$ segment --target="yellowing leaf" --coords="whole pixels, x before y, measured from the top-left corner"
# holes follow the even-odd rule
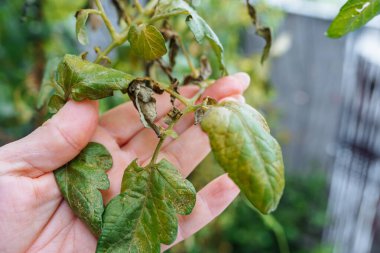
[[[139,56],[145,60],[149,61],[157,59],[166,54],[167,50],[165,44],[165,40],[163,36],[159,30],[155,26],[151,25],[139,27],[133,26],[131,27],[128,34],[128,41],[130,42],[132,50]]]
[[[112,158],[108,151],[100,143],[89,143],[86,148],[82,150],[80,154],[70,162],[54,172],[56,180],[63,196],[75,214],[86,223],[95,235],[100,235],[102,224],[102,216],[104,209],[102,196],[99,190],[105,190],[109,188],[109,182],[106,171],[112,167]]]
[[[195,199],[196,193],[192,184],[181,176],[175,167],[165,160],[161,160],[158,164],[141,167],[134,161],[128,166],[124,173],[121,189],[121,193],[110,201],[106,208],[104,215],[104,223],[102,233],[99,239],[96,252],[139,252],[160,253],[160,243],[169,244],[173,242],[177,235],[178,222],[176,213],[185,215],[191,212],[195,204]]]
[[[281,149],[277,141],[270,135],[268,126],[263,117],[253,108],[245,104],[240,104],[233,102],[224,102],[217,106],[211,107],[205,114],[201,123],[202,129],[208,134],[212,148],[217,160],[231,178],[239,187],[251,203],[260,211],[265,214],[275,210],[283,193],[284,183],[284,167],[282,157]]]
[[[130,82],[135,79],[133,76],[120,71],[109,68],[84,60],[80,57],[72,55],[65,55],[63,60],[58,66],[56,82],[61,87],[65,94],[65,98],[71,98],[77,101],[88,99],[95,100],[107,97],[112,96],[114,91],[119,91],[126,93]]]

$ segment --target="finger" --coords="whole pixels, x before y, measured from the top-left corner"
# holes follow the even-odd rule
[[[166,250],[176,244],[192,235],[205,226],[226,209],[239,194],[239,189],[228,176],[225,174],[215,179],[198,192],[195,206],[191,214],[186,216],[179,216],[178,221],[179,221],[177,238],[173,244],[169,246],[165,245],[161,247],[162,251]]]
[[[228,97],[232,94],[240,94],[245,91],[248,87],[250,83],[250,78],[248,74],[241,72],[240,72],[233,75],[224,77],[220,79],[219,79],[211,86],[207,89],[206,90],[202,96],[203,97],[208,97],[206,96],[214,97],[216,93],[217,94],[218,94],[220,98]]]
[[[132,102],[128,102],[112,109],[104,114],[100,119],[100,125],[110,133],[119,145],[119,146],[123,146],[127,142],[138,132],[144,128],[140,120],[140,117],[137,111]],[[157,110],[157,118],[161,118],[168,113],[172,106],[170,102],[170,96],[166,93],[158,96],[155,96],[156,100]],[[184,96],[190,96],[196,93],[198,89],[196,86],[186,86],[181,89],[181,94]]]
[[[205,91],[205,96],[211,96],[217,100],[222,100],[228,97],[234,98],[238,100],[243,100],[241,95],[248,86],[249,84],[249,76],[244,73],[239,73],[232,76],[225,77],[217,81]],[[136,154],[139,159],[143,160],[148,159],[153,152],[159,140],[151,129],[144,129],[141,131],[122,148],[124,151],[129,152],[131,151]],[[194,116],[191,114],[181,119],[174,129],[180,135],[185,132],[188,128],[192,126],[194,121]],[[163,149],[173,140],[169,139],[163,145]],[[202,159],[206,156],[209,151],[206,150],[206,154],[202,153]],[[181,145],[187,146],[189,144],[185,142],[181,142]],[[191,137],[185,141],[190,140],[190,143],[192,139]],[[201,160],[197,159],[195,161],[199,162]],[[207,141],[205,145],[208,145]],[[200,151],[204,151],[202,148]]]
[[[36,177],[58,168],[74,158],[87,144],[94,132],[96,128],[98,117],[97,103],[93,101],[77,102],[69,101],[58,113],[29,135],[22,139],[4,146],[0,150],[0,162],[8,164],[0,168],[0,174],[12,174]]]
[[[207,155],[211,149],[209,143],[208,137],[202,130],[199,126],[192,126],[184,132],[179,138],[173,141],[165,147],[162,150],[158,158],[159,161],[164,158],[171,162],[179,171],[186,178],[194,169]]]
[[[140,121],[140,118],[136,110],[131,102],[128,102],[109,111],[102,116],[100,120],[100,125],[106,129],[116,140],[120,147],[126,143],[138,132],[144,128]],[[234,75],[222,78],[215,82],[216,83],[206,90],[204,96],[211,96],[215,94],[220,94],[221,97],[226,97],[228,93],[238,93],[243,91],[249,86],[249,76],[244,73],[238,73]],[[157,119],[165,116],[172,106],[169,102],[169,94],[164,94],[156,97],[157,101]],[[187,86],[180,88],[180,94],[186,97],[190,97],[195,94],[198,89],[196,86]]]

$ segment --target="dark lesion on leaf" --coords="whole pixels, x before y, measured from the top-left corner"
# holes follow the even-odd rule
[[[154,81],[149,78],[137,78],[130,83],[128,89],[128,94],[139,114],[142,122],[144,126],[153,129],[159,138],[161,135],[161,128],[154,123],[156,119],[157,115],[156,106],[156,99],[152,96],[156,93],[161,95],[163,91]]]
[[[215,99],[210,97],[205,97],[202,102],[200,107],[195,111],[194,118],[194,124],[196,125],[200,124],[206,112],[210,107],[210,106],[214,106],[218,104],[218,103]]]
[[[165,123],[168,125],[169,125],[173,122],[175,122],[181,118],[183,114],[184,113],[177,108],[178,107],[173,106],[171,110],[168,113],[165,119]]]

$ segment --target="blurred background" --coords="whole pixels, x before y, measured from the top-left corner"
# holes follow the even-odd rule
[[[248,206],[243,198],[239,197],[223,214],[194,236],[169,251],[175,253],[220,253],[373,253],[380,252],[380,148],[379,144],[380,88],[380,20],[376,19],[359,31],[339,40],[328,39],[324,34],[344,1],[340,0],[270,0],[254,1],[262,23],[272,28],[274,39],[270,60],[260,65],[260,54],[265,42],[256,35],[242,0],[193,0],[192,3],[215,31],[225,48],[225,58],[230,73],[245,71],[251,76],[252,84],[245,94],[247,102],[260,110],[265,115],[274,134],[283,147],[286,172],[286,186],[283,198],[277,210],[270,216],[262,216]],[[75,38],[75,11],[90,4],[85,0],[0,0],[0,146],[27,135],[49,117],[45,108],[37,109],[39,89],[44,78],[44,69],[48,61],[68,53],[77,54],[89,50],[89,58],[94,57],[93,46],[103,47],[109,43],[108,33],[97,19],[89,19],[90,43],[87,47],[79,46]],[[130,52],[128,46],[123,46],[111,54],[112,66],[129,73],[143,73],[141,65]],[[211,154],[189,178],[199,190],[211,180],[222,173]],[[101,110],[104,111],[127,100],[121,93],[101,101]],[[191,34],[184,32],[186,45],[193,55],[200,55],[200,46],[191,40]],[[110,1],[103,1],[112,21],[117,23],[117,13]],[[178,62],[177,73],[187,73],[186,65],[183,59]],[[184,27],[183,22],[176,22],[177,29]]]

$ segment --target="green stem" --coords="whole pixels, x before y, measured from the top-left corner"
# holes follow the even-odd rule
[[[180,117],[172,121],[162,134],[158,143],[153,154],[150,162],[149,165],[154,165],[156,162],[160,151],[165,140],[168,136],[167,132],[173,130],[174,126],[179,120],[179,119],[187,113],[186,110],[187,106],[184,111],[181,112],[185,112]]]
[[[154,165],[155,164],[157,159],[162,146],[164,141],[165,141],[166,137],[166,136],[164,133],[160,138],[159,142],[158,143],[152,156],[151,160],[149,164],[152,165]]]
[[[139,0],[134,0],[134,4],[136,7],[137,11],[141,14],[144,12],[143,8],[140,3]]]
[[[179,43],[183,54],[185,57],[189,67],[191,69],[192,75],[193,77],[197,77],[199,75],[198,71],[194,66],[191,60],[189,53],[187,51],[185,46],[180,37],[177,37]]]
[[[206,88],[205,87],[201,87],[197,93],[190,99],[190,102],[193,104],[195,104],[198,99],[202,96]]]
[[[171,89],[170,86],[159,82],[156,82],[162,90],[163,90],[177,99],[187,107],[192,106],[193,104],[191,101],[191,99],[189,99],[180,95],[180,94]]]
[[[126,41],[128,37],[128,33],[129,29],[122,33],[124,34],[118,36],[119,38],[115,40],[112,41],[107,47],[104,51],[100,52],[94,62],[95,63],[100,63],[102,59],[106,56],[115,48],[121,45]]]
[[[111,22],[108,18],[105,12],[102,4],[100,0],[95,0],[96,5],[98,9],[100,12],[99,14],[102,18],[113,40],[115,40],[119,39],[119,35],[116,31]]]
[[[273,232],[276,238],[278,245],[280,253],[290,253],[290,251],[288,243],[285,232],[281,223],[277,221],[277,220],[274,216],[270,215],[264,215],[259,212],[245,197],[244,200],[248,206],[258,214],[262,220],[265,226]]]
[[[288,253],[290,252],[289,247],[286,236],[285,232],[282,226],[277,220],[274,216],[270,215],[264,215],[260,214],[262,219],[263,219],[264,224],[270,229],[271,229],[273,233],[274,233],[279,247],[280,253]]]
[[[152,24],[158,21],[169,18],[170,17],[179,15],[184,14],[189,14],[188,11],[182,10],[177,10],[179,11],[175,11],[168,13],[160,15],[158,15],[152,18],[149,22],[151,24]]]

